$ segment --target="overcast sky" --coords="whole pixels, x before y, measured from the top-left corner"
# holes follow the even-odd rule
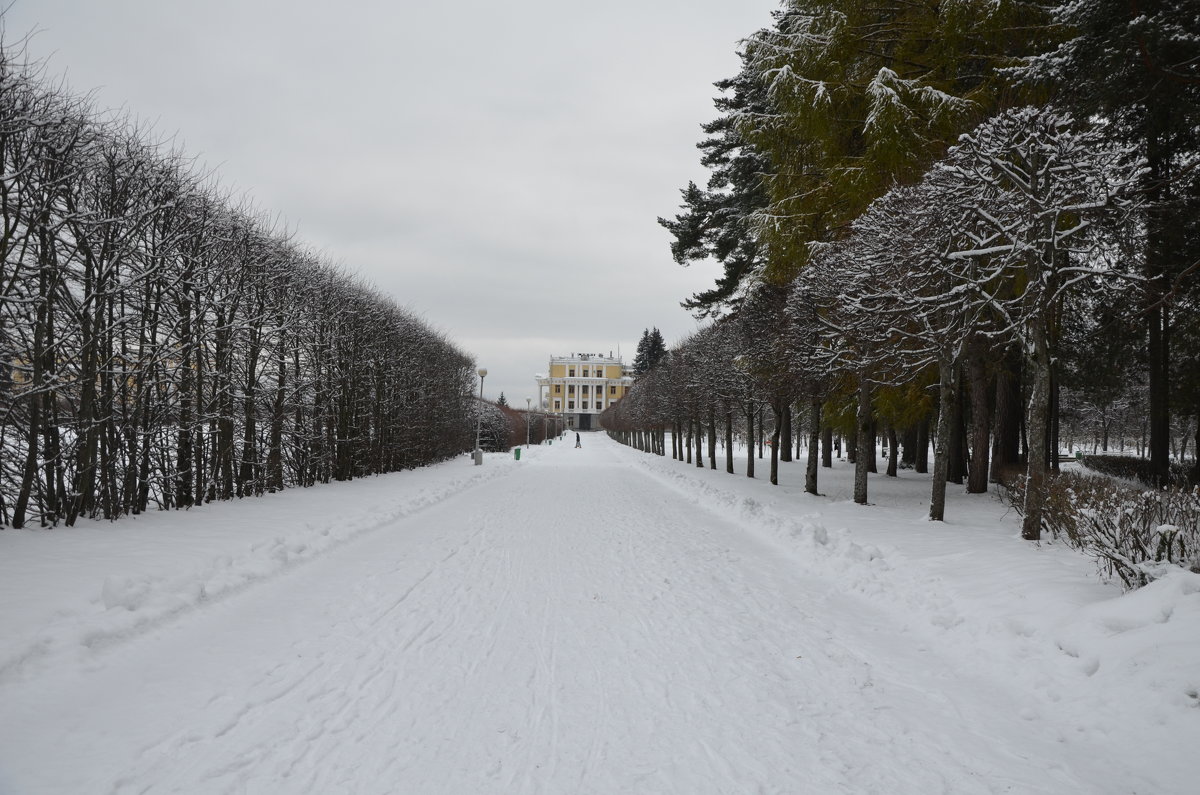
[[[295,227],[300,237],[421,316],[489,369],[484,392],[522,407],[551,354],[621,352],[629,363],[644,327],[659,326],[669,344],[697,327],[678,301],[712,285],[720,269],[712,264],[680,268],[670,257],[669,236],[655,221],[677,211],[680,187],[707,178],[698,158],[699,124],[714,117],[712,83],[737,72],[736,42],[765,24],[779,0],[455,0],[325,0],[14,0],[3,18],[7,43],[36,30],[27,50],[78,93],[94,91],[100,108],[122,107],[165,134],[174,134],[228,185]]]

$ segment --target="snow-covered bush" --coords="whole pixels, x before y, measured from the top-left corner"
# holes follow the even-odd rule
[[[1200,488],[1155,491],[1126,488],[1103,476],[1060,473],[1047,480],[1046,508],[1043,517],[1044,529],[1055,537],[1078,547],[1095,559],[1102,576],[1107,580],[1119,578],[1127,590],[1136,589],[1160,577],[1174,566],[1200,573]],[[1010,503],[1019,513],[1024,505],[1025,478],[1017,478],[1005,492]]]
[[[483,417],[479,427],[480,445],[483,450],[490,452],[506,452],[516,446],[521,446],[527,443],[539,444],[546,439],[548,434],[556,431],[558,419],[537,411],[531,412],[476,399],[475,404],[477,412],[482,406]],[[473,412],[471,430],[472,448],[476,429],[475,423],[478,419],[478,414]]]
[[[502,407],[492,402],[475,400],[476,412],[481,411],[483,415],[479,427],[479,444],[483,450],[491,452],[504,452],[511,449],[510,439],[512,434],[508,417]],[[474,419],[478,422],[478,413]]]
[[[1108,455],[1083,455],[1081,463],[1087,468],[1096,472],[1143,483],[1149,486],[1153,485],[1155,478],[1155,470],[1149,459],[1134,456]],[[1178,486],[1187,485],[1190,467],[1178,462],[1170,462],[1170,479],[1172,484]]]

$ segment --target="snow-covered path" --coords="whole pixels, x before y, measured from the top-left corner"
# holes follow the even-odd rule
[[[0,791],[17,795],[45,793],[643,793],[848,793],[1105,792],[1104,767],[1080,769],[1087,745],[1066,755],[1029,721],[1037,700],[1015,683],[971,668],[936,643],[934,628],[897,627],[896,612],[797,565],[788,551],[711,511],[631,462],[637,454],[593,434],[582,451],[558,444],[453,497],[332,549],[311,562],[114,644],[77,665],[60,665],[1,690]]]

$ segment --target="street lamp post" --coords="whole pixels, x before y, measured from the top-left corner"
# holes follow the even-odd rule
[[[483,381],[487,374],[486,368],[480,368],[476,371],[480,378],[480,394],[478,407],[476,445],[474,452],[474,464],[478,466],[482,464],[482,450],[480,446],[483,405]]]
[[[526,446],[529,446],[530,442],[530,426],[531,404],[532,398],[529,396],[526,397],[527,407],[526,423],[527,433]]]

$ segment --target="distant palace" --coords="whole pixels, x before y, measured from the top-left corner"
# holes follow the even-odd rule
[[[622,398],[633,383],[633,378],[620,357],[613,357],[611,353],[607,356],[596,354],[574,353],[569,356],[554,356],[549,360],[549,375],[537,374],[536,379],[539,388],[538,405],[545,410],[564,414],[568,427],[580,430],[600,429],[597,416],[608,406]]]

